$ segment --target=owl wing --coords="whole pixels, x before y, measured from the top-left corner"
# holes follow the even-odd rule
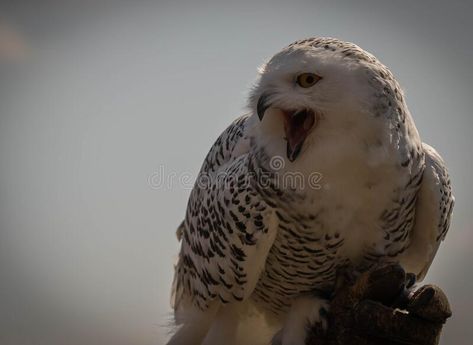
[[[423,149],[425,153],[425,168],[419,192],[418,191],[415,207],[415,224],[410,235],[410,245],[400,258],[401,263],[407,272],[411,272],[416,274],[419,281],[424,278],[432,262],[442,240],[444,239],[449,228],[454,202],[449,176],[444,162],[436,150],[426,144],[423,144]]]
[[[272,224],[275,220],[272,208],[259,192],[248,139],[246,135],[248,117],[243,117],[238,119],[223,132],[212,147],[204,163],[190,196],[185,219],[178,230],[178,236],[181,240],[181,249],[175,269],[172,298],[172,304],[175,309],[184,308],[190,304],[194,305],[205,310],[214,299],[224,303],[244,300],[251,294],[263,269],[268,252],[274,240],[277,227]]]

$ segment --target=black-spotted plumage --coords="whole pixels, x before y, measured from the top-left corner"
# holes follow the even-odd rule
[[[429,146],[421,142],[400,87],[390,71],[373,56],[353,44],[330,38],[316,38],[295,42],[274,56],[262,69],[261,75],[250,96],[250,113],[234,121],[218,138],[207,155],[189,199],[186,216],[178,231],[181,247],[174,278],[173,299],[177,323],[183,325],[168,344],[206,343],[217,344],[225,340],[225,331],[245,322],[254,312],[242,312],[238,306],[251,306],[265,317],[270,327],[283,327],[282,336],[275,343],[298,345],[304,339],[305,317],[313,321],[316,316],[304,305],[296,302],[303,296],[329,297],[340,269],[351,266],[363,271],[379,261],[398,261],[408,271],[423,277],[448,229],[453,203],[448,173],[439,155]],[[287,122],[282,121],[287,112],[297,113],[299,108],[315,116],[297,159],[286,160]],[[297,86],[296,75],[303,72],[316,73],[322,81],[308,89]],[[288,313],[295,308],[302,321],[295,322]],[[240,335],[234,339],[234,344],[243,344]],[[320,177],[314,185],[312,176],[316,173]],[[226,323],[215,321],[228,318]]]

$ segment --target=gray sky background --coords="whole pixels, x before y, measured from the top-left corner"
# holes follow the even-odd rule
[[[178,248],[173,232],[183,217],[189,189],[212,142],[231,120],[242,112],[247,91],[261,62],[295,39],[319,35],[332,36],[354,42],[373,53],[393,71],[406,91],[408,104],[424,141],[434,145],[449,164],[457,202],[452,227],[432,266],[427,281],[440,285],[450,297],[454,315],[445,328],[442,344],[468,345],[473,337],[472,316],[472,201],[473,100],[472,89],[473,72],[472,7],[468,1],[325,1],[203,2],[83,1],[0,1],[0,345],[68,345],[89,344],[140,345],[163,344],[166,334],[161,326],[169,319],[169,294],[173,264]],[[169,177],[165,186],[161,185],[160,176]]]

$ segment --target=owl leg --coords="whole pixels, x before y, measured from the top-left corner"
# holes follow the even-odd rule
[[[272,338],[272,345],[304,345],[309,331],[314,325],[318,324],[325,330],[327,327],[327,320],[326,316],[329,308],[329,304],[327,300],[316,296],[301,296],[294,301],[288,314],[284,322],[283,328]]]
[[[214,320],[218,309],[214,306],[205,311],[201,311],[195,307],[192,306],[175,311],[176,326],[176,331],[166,345],[192,345],[201,344],[203,340],[206,336]]]
[[[202,345],[218,345],[223,344],[230,345],[234,345],[236,340],[237,335],[237,331],[239,324],[239,320],[238,309],[236,305],[230,304],[220,308],[205,338],[202,343]]]

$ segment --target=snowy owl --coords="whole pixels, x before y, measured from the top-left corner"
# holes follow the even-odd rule
[[[435,150],[422,142],[406,104],[404,94],[392,73],[373,56],[354,44],[331,38],[312,38],[294,42],[279,52],[260,68],[258,78],[249,96],[248,113],[236,119],[218,138],[207,155],[189,199],[185,218],[177,231],[181,246],[174,277],[172,297],[176,327],[168,345],[268,345],[304,345],[308,326],[318,323],[324,326],[338,272],[347,266],[363,271],[380,262],[398,262],[405,270],[423,279],[449,227],[453,201],[448,174],[443,160]]]

